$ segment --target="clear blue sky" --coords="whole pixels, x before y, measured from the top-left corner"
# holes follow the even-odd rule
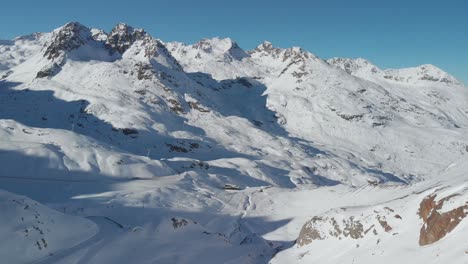
[[[315,0],[304,1],[296,0],[283,1],[243,0],[218,1],[210,0],[174,0],[170,1],[118,0],[111,1],[89,0],[60,1],[56,0],[36,1],[2,1],[0,12],[0,39],[10,39],[16,36],[39,31],[49,31],[70,21],[78,21],[90,27],[96,27],[109,31],[117,22],[125,22],[136,27],[141,27],[154,36],[166,41],[176,40],[191,43],[205,37],[232,37],[243,49],[251,49],[265,39],[280,47],[300,46],[323,58],[338,56],[343,57],[365,57],[382,68],[414,66],[429,63],[440,67],[468,84],[468,1],[458,0],[446,0],[442,1],[424,0]]]

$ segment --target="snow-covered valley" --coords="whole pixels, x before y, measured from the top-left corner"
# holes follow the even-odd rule
[[[381,69],[364,59],[335,58],[324,60],[298,47],[278,48],[266,41],[251,51],[244,51],[231,39],[204,39],[192,45],[175,42],[164,42],[125,24],[119,24],[108,33],[73,22],[48,33],[38,33],[0,42],[0,205],[2,209],[0,259],[6,263],[373,263],[468,263],[468,247],[468,88],[451,75],[432,65],[401,69]]]

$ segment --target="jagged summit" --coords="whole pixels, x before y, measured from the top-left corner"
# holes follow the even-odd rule
[[[53,31],[47,41],[45,45],[43,56],[47,59],[41,62],[36,66],[40,67],[36,74],[36,78],[41,78],[54,76],[62,70],[63,66],[69,61],[105,61],[112,62],[123,59],[134,63],[138,63],[149,69],[160,66],[182,72],[182,68],[174,57],[170,53],[162,42],[152,37],[142,29],[136,29],[124,23],[119,23],[108,33],[100,29],[93,28],[89,28],[77,22],[71,22]],[[132,49],[131,54],[125,54],[128,49]]]
[[[203,39],[192,45],[183,44],[178,42],[164,43],[151,37],[144,29],[138,29],[124,23],[119,23],[108,33],[99,29],[89,28],[78,22],[70,22],[52,32],[50,39],[45,45],[43,56],[52,61],[56,61],[59,65],[64,63],[63,58],[66,53],[77,49],[86,44],[94,41],[94,46],[105,46],[110,54],[124,54],[137,40],[149,44],[145,55],[150,56],[155,54],[156,47],[166,47],[180,64],[180,60],[190,60],[197,61],[201,64],[211,61],[230,63],[252,57],[258,59],[269,57],[273,59],[291,63],[303,62],[310,59],[320,60],[317,56],[299,47],[281,48],[275,47],[270,41],[264,41],[254,49],[246,52],[231,38],[222,38],[218,37]],[[443,83],[462,84],[454,77],[435,66],[428,64],[410,68],[382,70],[368,60],[361,58],[332,58],[325,60],[328,64],[342,69],[349,74],[366,79],[382,79],[388,81],[394,81],[406,83],[415,83],[429,81]],[[37,33],[32,35],[16,38],[16,40],[34,40],[42,37],[43,33]],[[257,72],[249,70],[248,72]]]
[[[272,49],[273,47],[272,43],[268,41],[264,41],[258,46],[256,47],[260,49],[267,50]]]
[[[313,59],[318,59],[318,57],[310,52],[300,47],[295,46],[290,48],[285,49],[285,54],[284,54],[286,58],[291,57],[306,59],[312,58]]]
[[[51,39],[47,46],[43,55],[50,60],[60,57],[63,52],[70,51],[78,48],[83,45],[87,41],[92,39],[91,30],[87,27],[77,22],[70,22],[59,28],[53,31]]]
[[[209,39],[203,39],[199,41],[191,46],[193,49],[203,51],[203,52],[212,56],[223,57],[227,58],[241,60],[249,55],[243,50],[242,50],[236,42],[230,38],[222,38],[216,37]],[[204,56],[201,53],[200,56]]]
[[[110,53],[118,52],[118,53],[122,54],[134,43],[138,40],[140,40],[150,36],[142,29],[136,29],[124,23],[117,24],[108,35],[105,31],[98,29],[91,29],[77,22],[71,22],[53,31],[52,36],[46,48],[44,55],[51,60],[59,57],[61,53],[74,50],[89,42],[93,41],[103,43],[108,48]]]
[[[233,46],[237,46],[237,44],[230,38],[225,38],[215,37],[210,39],[208,38],[201,39],[201,40],[194,44],[193,43],[193,48],[198,49],[200,49],[208,53],[213,52],[215,48],[223,51],[227,51],[230,50]]]
[[[239,61],[250,56],[242,49],[239,46],[235,41],[230,38],[223,38],[215,37],[208,39],[209,38],[202,39],[194,44],[190,45],[178,42],[174,42],[166,43],[166,45],[176,58],[178,57],[182,58],[182,57],[200,61],[205,60],[216,60],[230,62],[234,60]]]
[[[192,72],[200,71],[209,73],[217,80],[232,79],[241,76],[257,76],[259,72],[253,65],[249,54],[242,49],[235,41],[229,38],[222,38],[216,37],[209,39],[203,39],[194,44],[187,44],[179,42],[173,42],[165,43],[165,45],[171,53],[180,63],[183,67],[185,71]],[[219,69],[225,69],[222,71]]]
[[[278,53],[282,50],[281,49],[274,47],[272,43],[268,41],[263,41],[262,43],[258,45],[255,49],[248,51],[249,54],[258,53],[262,53],[271,54],[272,52],[277,53]]]
[[[135,41],[143,39],[148,34],[142,29],[136,29],[124,23],[118,23],[112,30],[109,34],[106,43],[108,46],[122,54],[132,45]]]
[[[304,61],[308,59],[318,59],[317,56],[307,51],[300,47],[295,46],[287,48],[282,48],[274,47],[272,43],[268,41],[264,41],[254,49],[247,52],[252,56],[257,57],[263,57],[267,56],[276,59],[280,58],[283,62],[288,61],[296,61],[294,62]]]
[[[168,68],[178,71],[183,71],[182,67],[176,59],[172,55],[167,49],[165,45],[159,40],[155,39],[148,35],[146,35],[140,39],[135,40],[135,42],[127,48],[128,52],[124,53],[123,57],[128,60],[136,60],[146,65],[154,65],[151,67],[159,67],[156,65],[161,65]]]
[[[94,41],[92,34],[91,29],[77,22],[70,22],[53,31],[49,40],[45,45],[43,51],[43,55],[47,60],[40,70],[36,73],[36,78],[41,78],[56,75],[61,69],[61,68],[66,62],[69,52],[76,50],[90,41]]]

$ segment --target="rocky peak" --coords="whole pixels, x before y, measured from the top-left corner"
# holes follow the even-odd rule
[[[425,64],[416,67],[399,69],[393,69],[385,70],[385,78],[391,80],[414,83],[422,81],[438,82],[448,84],[454,84],[459,85],[461,84],[456,78],[437,67],[433,65],[429,64]]]
[[[248,57],[248,55],[245,51],[241,49],[235,41],[229,38],[220,38],[216,37],[211,39],[203,39],[193,45],[192,48],[197,49],[204,52],[204,53],[211,54],[215,56],[227,56],[232,59],[240,60],[243,58]]]
[[[172,55],[167,48],[166,45],[159,40],[154,38],[147,34],[141,38],[135,41],[122,56],[122,58],[131,60],[136,61],[140,64],[144,65],[144,70],[151,69],[152,72],[154,67],[160,69],[160,65],[161,66],[172,69],[178,71],[182,71],[182,68],[176,59]]]
[[[212,48],[211,41],[208,39],[202,39],[193,45],[193,48],[196,49],[202,50],[207,53],[211,53],[212,52]]]
[[[265,41],[259,45],[253,50],[249,51],[249,54],[261,57],[269,56],[275,59],[280,59],[284,62],[288,61],[295,62],[303,62],[308,59],[317,58],[316,56],[309,52],[299,47],[292,47],[284,49],[275,47],[269,41]]]
[[[314,58],[316,58],[316,56],[299,47],[290,47],[292,48],[287,48],[284,52],[283,57],[283,61],[285,61],[289,59],[293,59],[295,61],[299,61],[297,60],[303,61],[307,59]]]
[[[181,66],[178,62],[172,55],[166,47],[162,42],[149,36],[144,38],[142,42],[144,49],[145,57],[156,60],[159,63],[175,70],[179,71],[183,71]]]
[[[58,29],[53,32],[52,35],[51,41],[46,45],[46,49],[44,55],[46,57],[50,60],[53,60],[59,57],[64,52],[73,50],[78,48],[84,44],[88,41],[92,39],[90,29],[81,24],[77,22],[71,22]]]
[[[106,43],[110,48],[117,51],[122,54],[132,45],[135,41],[143,39],[148,34],[142,29],[136,29],[123,23],[119,23],[119,24],[115,26],[109,34]]]
[[[363,70],[372,73],[377,73],[382,71],[376,66],[369,61],[365,59],[361,58],[352,59],[350,58],[341,58],[335,57],[337,58],[333,58],[326,60],[327,63],[331,65],[339,68],[345,71],[350,74],[354,74],[359,71]]]
[[[271,42],[267,41],[264,41],[253,50],[249,51],[250,54],[259,53],[257,54],[262,54],[262,56],[264,56],[274,54],[278,54],[283,50],[273,46]]]
[[[272,43],[268,41],[267,41],[262,42],[258,47],[257,45],[257,49],[262,50],[269,50],[273,49],[273,47]]]
[[[108,37],[108,34],[104,31],[100,29],[98,29],[92,28],[91,30],[92,38],[97,41],[104,42],[106,42]]]
[[[438,81],[440,82],[451,83],[456,82],[455,78],[442,70],[439,68],[431,64],[427,64],[417,67],[418,73],[419,76],[420,74],[420,80]]]

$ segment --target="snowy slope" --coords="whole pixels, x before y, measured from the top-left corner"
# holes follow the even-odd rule
[[[9,263],[27,263],[51,255],[60,250],[80,244],[95,235],[98,230],[96,225],[91,221],[68,215],[52,210],[28,198],[0,190],[0,208],[2,212],[2,216],[0,219],[0,233],[3,240],[3,245],[0,249],[0,255],[2,262]]]
[[[432,66],[420,66],[413,71],[415,80],[402,82],[388,81],[385,74],[389,72],[399,76],[410,73],[409,69],[383,71],[362,58],[354,61],[334,59],[326,62],[312,54],[297,47],[282,49],[273,47],[271,43],[265,42],[249,52],[250,56],[243,65],[247,68],[253,63],[264,71],[260,81],[266,85],[267,107],[274,112],[287,130],[295,136],[313,141],[343,157],[358,156],[353,162],[360,164],[364,163],[372,169],[384,170],[403,178],[413,178],[410,174],[418,176],[427,176],[436,170],[444,169],[447,164],[461,156],[467,143],[465,137],[467,123],[467,89],[451,76]],[[203,69],[192,69],[197,65],[192,65],[187,69],[194,71]],[[422,159],[428,163],[415,162],[415,159]],[[422,71],[432,75],[426,78]],[[353,61],[346,68],[346,61]],[[209,72],[214,76],[218,73]],[[242,72],[235,73],[242,76]]]
[[[131,260],[140,263],[192,263],[194,258],[206,263],[291,263],[300,253],[323,249],[310,245],[298,248],[294,243],[303,225],[314,216],[345,217],[370,214],[375,210],[385,213],[383,203],[407,195],[405,199],[389,206],[401,208],[401,216],[409,221],[404,228],[420,224],[415,211],[427,193],[426,187],[436,184],[454,189],[466,185],[468,146],[468,91],[459,81],[434,66],[426,65],[410,69],[382,70],[363,59],[322,59],[298,47],[281,49],[265,41],[252,51],[244,51],[231,39],[204,39],[192,46],[176,42],[166,43],[121,22],[108,33],[73,22],[48,33],[40,33],[0,43],[0,189],[27,196],[85,223],[94,222],[100,231],[94,236],[75,247],[70,243],[54,250],[54,255],[45,259],[39,253],[13,262],[23,263],[33,259],[43,263],[127,263]],[[414,255],[421,247],[417,245],[395,246],[391,235],[384,239],[393,255],[411,248]],[[355,240],[346,239],[340,242],[323,240],[334,247],[355,247]],[[362,264],[374,242],[369,240],[359,253]],[[443,259],[463,264],[463,256],[454,253]],[[460,244],[459,239],[448,236],[444,245]],[[358,205],[363,208],[343,212],[338,208]],[[455,203],[459,206],[467,199],[464,191]],[[467,225],[464,219],[453,233],[457,234]],[[347,250],[342,259],[334,259],[329,263],[339,263],[352,252]]]

